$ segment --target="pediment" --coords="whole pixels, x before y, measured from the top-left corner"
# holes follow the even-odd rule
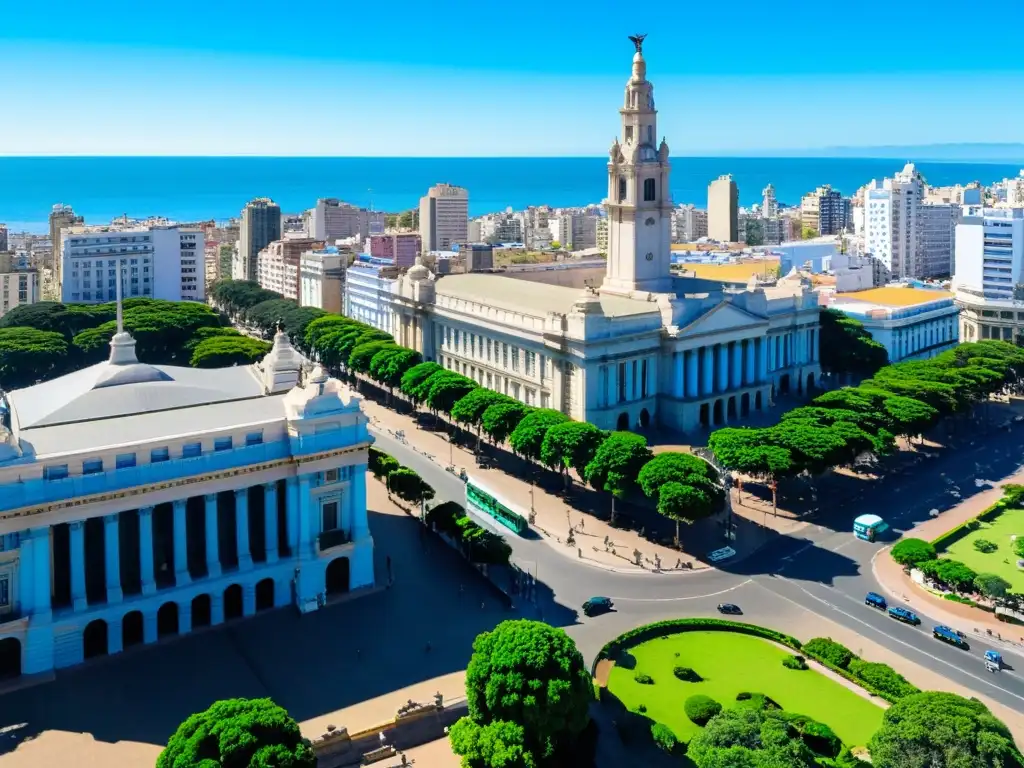
[[[698,335],[720,333],[757,327],[767,327],[768,319],[749,312],[728,301],[723,301],[682,329],[680,335]]]

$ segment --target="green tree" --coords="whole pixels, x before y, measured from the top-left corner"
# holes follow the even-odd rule
[[[282,298],[280,294],[263,288],[257,282],[245,280],[220,280],[215,283],[210,292],[211,297],[215,303],[226,311],[233,315],[241,313],[265,301]]]
[[[714,513],[718,505],[716,498],[709,487],[687,485],[673,480],[660,486],[657,503],[657,513],[675,522],[675,545],[680,546],[680,522],[692,523],[709,516]]]
[[[936,550],[932,544],[919,538],[906,538],[901,540],[891,549],[891,556],[895,562],[907,568],[915,567],[925,561],[936,559]]]
[[[216,702],[205,711],[191,716],[181,724],[157,759],[155,768],[247,768],[259,766],[279,768],[315,768],[317,760],[310,743],[302,737],[297,723],[287,712],[268,698],[258,699],[235,698]]]
[[[30,327],[1,327],[0,332],[0,389],[16,389],[29,386],[65,372],[69,348],[64,336],[57,332],[40,330]]]
[[[993,600],[999,601],[1004,599],[1009,592],[1012,586],[1007,580],[996,574],[992,573],[978,573],[974,580],[974,587],[981,594]]]
[[[477,449],[479,446],[483,415],[490,406],[500,403],[515,402],[506,395],[484,387],[475,387],[453,405],[450,415],[455,421],[468,425],[475,428],[477,437]]]
[[[963,563],[947,558],[936,560],[937,566],[935,574],[938,579],[951,588],[959,592],[964,592],[972,590],[977,573]]]
[[[738,707],[723,712],[710,720],[704,728],[693,737],[687,748],[687,757],[699,768],[811,768],[817,764],[815,755],[804,742],[789,714],[778,710],[767,710],[750,707]]]
[[[195,347],[190,360],[190,366],[197,368],[217,368],[238,365],[248,365],[263,359],[272,347],[268,342],[239,335],[237,336],[215,336],[202,341]]]
[[[417,364],[406,371],[403,375],[400,382],[400,391],[414,403],[420,402],[423,398],[416,395],[422,384],[438,371],[444,370],[438,363],[430,361]]]
[[[870,376],[889,363],[886,347],[875,340],[860,321],[834,309],[824,308],[820,312],[820,357],[822,370],[832,373]]]
[[[368,457],[368,470],[373,474],[376,479],[381,480],[385,478],[393,471],[400,468],[400,463],[392,456],[380,450],[370,447]]]
[[[372,358],[369,370],[370,375],[377,381],[388,388],[390,392],[395,387],[400,385],[401,379],[405,372],[422,361],[422,357],[420,353],[414,350],[402,347],[383,346],[379,352]]]
[[[516,454],[538,462],[541,458],[541,449],[546,434],[551,427],[569,420],[563,413],[552,409],[540,408],[530,409],[511,434],[509,441],[511,447]]]
[[[680,523],[685,522],[689,524],[713,514],[719,507],[724,497],[718,484],[715,471],[708,463],[691,454],[679,452],[664,452],[656,455],[640,469],[637,480],[645,495],[656,501],[658,513],[675,522],[675,545],[680,546]]]
[[[1024,761],[1007,728],[978,699],[968,699],[947,692],[922,692],[902,698],[885,712],[882,725],[869,742],[872,764],[877,768],[933,768],[938,765],[947,768],[1020,768]]]
[[[484,433],[496,444],[504,443],[528,413],[529,407],[510,398],[506,401],[494,403],[485,410],[481,418],[481,427]]]
[[[611,516],[614,523],[616,513],[615,504],[616,499],[622,499],[635,486],[637,478],[642,468],[651,458],[651,452],[642,436],[629,432],[613,432],[599,447],[593,459],[585,469],[585,479],[592,487],[609,492],[612,496],[612,505]]]
[[[418,209],[410,209],[399,214],[398,219],[398,227],[402,229],[417,229],[419,226],[419,213]]]
[[[787,448],[768,444],[762,430],[746,428],[723,428],[712,433],[709,439],[709,447],[721,465],[731,470],[762,480],[766,480],[772,493],[773,514],[777,506],[777,480],[795,473],[792,451]]]
[[[456,403],[463,397],[478,387],[475,381],[453,371],[446,371],[443,375],[439,373],[430,379],[430,388],[426,398],[428,406],[434,411],[449,414]]]
[[[348,358],[347,367],[351,372],[369,374],[371,363],[376,355],[383,350],[396,350],[400,348],[391,340],[374,340],[354,347]]]
[[[527,750],[524,743],[525,734],[522,726],[508,721],[495,721],[482,726],[468,717],[463,717],[450,728],[449,737],[453,752],[461,756],[463,768],[536,768],[537,764],[532,753]]]
[[[567,491],[571,483],[568,469],[574,469],[582,479],[586,467],[593,458],[598,448],[607,436],[606,432],[587,422],[565,421],[551,425],[547,430],[542,441],[539,458],[545,465],[558,468],[563,476]]]
[[[434,498],[434,491],[414,470],[404,467],[400,467],[391,471],[387,476],[387,484],[389,493],[393,493],[401,499],[411,504],[419,504]]]
[[[473,653],[466,671],[466,693],[469,712],[468,718],[482,728],[497,722],[512,723],[522,728],[522,744],[539,766],[556,766],[573,748],[589,722],[588,707],[593,698],[592,680],[583,658],[570,638],[562,630],[541,622],[525,620],[502,621],[494,630],[480,634],[474,642]],[[457,751],[465,744],[452,739],[452,747]]]
[[[220,327],[203,327],[197,329],[186,343],[184,349],[190,356],[194,353],[197,346],[202,342],[211,338],[229,338],[241,337],[242,335],[239,331],[231,327],[222,326]]]

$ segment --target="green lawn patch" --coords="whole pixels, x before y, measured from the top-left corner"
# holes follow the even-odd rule
[[[979,526],[958,541],[949,545],[941,555],[961,562],[979,573],[994,573],[1009,581],[1014,592],[1024,592],[1024,572],[1016,567],[1016,561],[1021,558],[1015,554],[1010,536],[1014,534],[1024,536],[1024,509],[1008,509],[990,522],[980,522]],[[975,540],[989,540],[998,546],[994,552],[987,553],[979,551],[974,545]]]
[[[881,724],[883,710],[872,702],[814,670],[799,671],[785,668],[782,661],[792,653],[760,638],[731,632],[693,631],[650,640],[628,650],[636,660],[635,669],[614,666],[609,677],[608,690],[633,712],[642,704],[646,707],[646,717],[669,726],[680,741],[689,741],[700,729],[685,715],[684,702],[693,695],[706,694],[727,709],[744,703],[735,701],[738,693],[747,692],[763,694],[779,704],[786,711],[805,715],[829,725],[848,746],[864,746]],[[700,682],[684,682],[676,677],[674,669],[681,666],[690,667],[704,679]],[[649,675],[654,684],[639,684],[633,679],[636,674]]]

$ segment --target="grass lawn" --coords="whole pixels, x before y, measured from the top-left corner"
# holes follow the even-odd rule
[[[1003,577],[1013,585],[1013,591],[1018,592],[1024,591],[1024,572],[1016,567],[1016,557],[1010,536],[1014,534],[1024,536],[1024,510],[1014,509],[1005,512],[990,522],[982,522],[980,527],[952,545],[942,554],[963,563],[979,573],[994,573]],[[979,539],[986,539],[998,545],[998,550],[988,554],[980,552],[974,548],[973,542]]]
[[[647,706],[646,716],[670,727],[681,740],[689,741],[700,729],[685,716],[682,705],[687,697],[698,693],[710,696],[727,708],[737,705],[736,694],[745,691],[765,694],[787,711],[807,715],[830,726],[848,747],[865,745],[881,724],[883,710],[869,700],[813,670],[791,670],[782,666],[782,661],[789,653],[761,638],[729,632],[693,631],[651,640],[629,650],[636,660],[636,669],[632,670],[616,665],[611,672],[607,688],[631,711],[641,703]],[[672,671],[675,666],[691,667],[705,680],[699,683],[688,683],[677,680]],[[653,686],[634,682],[635,672],[647,673],[655,680]]]

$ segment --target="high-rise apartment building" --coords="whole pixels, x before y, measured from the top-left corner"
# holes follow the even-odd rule
[[[293,237],[271,242],[257,255],[257,278],[261,287],[281,294],[284,298],[298,301],[300,294],[300,260],[303,253],[312,250],[323,247],[323,243],[309,238],[297,238]]]
[[[144,297],[176,301],[187,300],[201,301],[205,299],[205,270],[203,266],[204,234],[200,229],[183,228],[173,224],[145,225],[132,223],[125,226],[79,226],[62,228],[60,246],[62,255],[60,300],[66,302],[97,303],[112,301],[116,298],[117,269],[120,262],[124,279],[122,286],[125,298]]]
[[[909,163],[891,179],[873,180],[864,190],[864,216],[865,252],[880,259],[896,279],[922,277],[923,268],[918,259],[920,251],[919,234],[920,216],[918,211],[924,194],[924,180],[913,164]]]
[[[241,215],[238,253],[232,267],[232,278],[258,281],[258,260],[259,252],[272,242],[281,239],[281,211],[279,206],[268,198],[256,198],[246,204]]]
[[[1024,340],[1024,255],[1024,209],[973,207],[965,208],[962,221],[956,227],[955,273],[954,282],[957,303],[960,307],[960,339],[965,342],[987,339],[998,339],[1019,343]]]
[[[778,216],[779,208],[774,186],[769,183],[762,191],[763,198],[762,205],[762,216],[765,218],[774,218]]]
[[[954,204],[924,204],[919,207],[920,221],[919,231],[921,256],[921,278],[946,278],[953,274],[955,259],[955,240],[956,228],[962,217],[962,207]]]
[[[0,224],[0,253],[6,252],[9,246],[8,231],[6,224]]]
[[[307,220],[306,231],[310,238],[333,244],[336,240],[357,237],[364,239],[373,234],[371,223],[382,223],[381,214],[332,198],[320,198],[314,207],[308,210],[304,216]]]
[[[369,236],[369,252],[372,257],[392,259],[397,267],[410,267],[414,265],[417,257],[423,252],[421,237],[418,233],[387,233]]]
[[[51,286],[53,295],[59,295],[61,291],[62,279],[62,270],[63,255],[61,249],[61,230],[66,227],[79,226],[84,224],[84,218],[76,215],[70,205],[58,204],[53,206],[49,218],[50,241],[53,250],[51,265]]]
[[[27,253],[20,253],[0,252],[0,317],[20,305],[39,302],[39,283],[37,270],[32,267]]]
[[[420,199],[419,218],[420,234],[424,251],[447,250],[454,244],[468,241],[468,191],[463,188],[444,183],[433,186],[425,196]]]
[[[557,239],[562,249],[570,251],[576,251],[597,248],[597,224],[600,217],[586,214],[580,211],[564,211],[549,221],[549,229],[557,222]],[[553,238],[555,233],[553,228],[552,233]]]
[[[722,242],[737,242],[739,238],[738,227],[738,188],[731,174],[725,174],[710,183],[708,193],[708,237],[714,240]]]
[[[819,235],[831,235],[838,234],[850,226],[851,210],[851,201],[843,196],[829,185],[825,185],[804,196],[801,200],[801,217],[802,225],[805,230],[810,230]]]
[[[693,242],[708,235],[708,216],[706,210],[696,208],[693,204],[681,204],[672,211],[672,237],[674,243],[684,243]]]

